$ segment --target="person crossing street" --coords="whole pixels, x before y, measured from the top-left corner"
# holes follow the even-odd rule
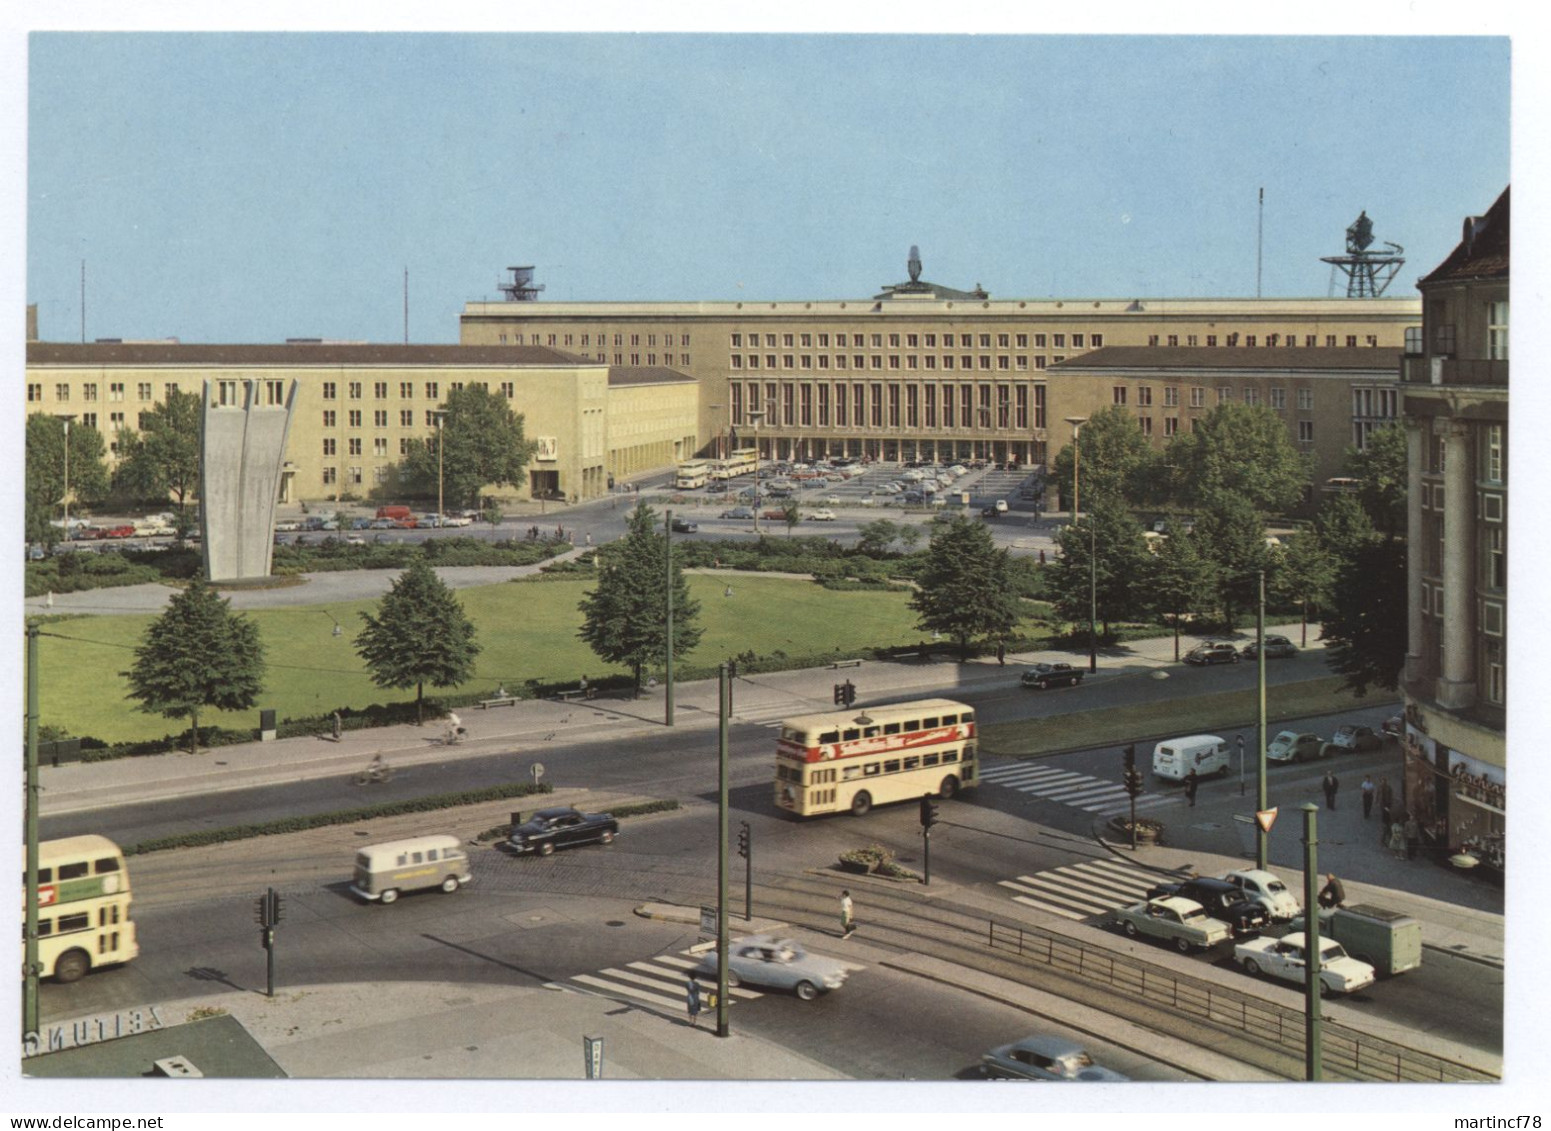
[[[849,938],[855,929],[854,908],[852,900],[848,890],[843,890],[840,903],[841,939]]]

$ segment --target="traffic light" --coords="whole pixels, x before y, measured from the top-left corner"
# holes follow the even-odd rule
[[[844,701],[844,705],[848,707],[852,705],[856,697],[856,690],[854,685],[850,680],[846,680],[841,686],[843,690]]]
[[[1126,771],[1133,771],[1135,767],[1136,750],[1134,743],[1123,747],[1123,764]]]
[[[833,689],[833,701],[835,705],[846,706],[845,695],[845,685],[842,683],[836,683]]]
[[[283,917],[284,911],[283,898],[273,889],[268,889],[265,894],[260,896],[256,901],[254,914],[255,922],[262,927],[271,928],[278,924]]]
[[[746,821],[742,821],[738,837],[738,855],[747,859],[750,854],[750,844],[751,832],[749,823]]]
[[[922,796],[920,803],[920,824],[925,830],[940,822],[938,809],[930,794]]]

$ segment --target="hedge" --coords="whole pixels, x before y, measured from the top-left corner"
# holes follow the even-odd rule
[[[311,829],[420,812],[428,812],[486,802],[554,792],[551,784],[514,783],[505,785],[361,807],[353,809],[280,819],[275,821],[188,832],[147,840],[125,848],[125,855],[140,855],[173,848],[195,847],[302,831]]]

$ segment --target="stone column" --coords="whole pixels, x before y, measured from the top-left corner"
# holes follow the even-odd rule
[[[1425,629],[1422,597],[1425,562],[1424,530],[1421,489],[1430,419],[1407,416],[1405,420],[1407,443],[1407,555],[1408,639],[1405,662],[1404,679],[1407,685],[1428,675],[1425,655]]]
[[[1446,430],[1443,582],[1444,598],[1442,669],[1437,684],[1437,700],[1442,707],[1456,709],[1472,706],[1476,698],[1475,648],[1476,644],[1475,556],[1476,547],[1474,480],[1474,449],[1470,424],[1462,421],[1450,421]]]

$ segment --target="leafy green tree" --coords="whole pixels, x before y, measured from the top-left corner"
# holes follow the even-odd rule
[[[1182,502],[1197,506],[1224,492],[1236,493],[1261,514],[1285,511],[1297,505],[1312,474],[1312,460],[1297,450],[1280,415],[1268,408],[1225,402],[1206,415],[1196,431],[1179,433],[1166,450],[1167,462],[1178,469]]]
[[[888,519],[881,518],[862,525],[858,531],[859,537],[857,545],[858,552],[866,556],[881,557],[887,553],[890,546],[900,535],[900,526]]]
[[[444,415],[442,425],[429,439],[411,439],[402,465],[419,490],[434,495],[440,479],[446,506],[474,507],[483,488],[490,486],[519,486],[524,482],[525,470],[537,447],[524,436],[524,417],[514,412],[505,397],[474,383],[450,392],[440,408]]]
[[[51,523],[62,514],[65,495],[65,420],[46,413],[32,413],[26,419],[26,449],[24,522],[26,541],[41,543],[50,548],[62,537],[62,530]],[[106,497],[109,487],[103,436],[94,428],[74,421],[69,424],[68,481],[70,499],[74,505],[88,507]]]
[[[968,660],[970,641],[976,639],[995,640],[1007,637],[1019,620],[1018,600],[1011,576],[1008,551],[997,549],[986,526],[961,515],[952,522],[938,526],[934,533],[909,606],[920,615],[919,628],[941,633],[957,641],[962,658]]]
[[[1180,635],[1183,621],[1208,609],[1216,594],[1214,565],[1202,552],[1195,537],[1183,528],[1169,531],[1168,535],[1158,541],[1143,580],[1154,612],[1169,619],[1174,631],[1174,659],[1180,660]]]
[[[1216,599],[1225,629],[1231,632],[1235,626],[1238,612],[1258,603],[1259,572],[1271,568],[1262,517],[1249,500],[1237,492],[1218,490],[1205,496],[1198,511],[1193,536],[1204,558],[1211,564],[1215,581]]]
[[[186,507],[191,499],[199,497],[202,442],[202,396],[191,392],[173,391],[162,402],[142,413],[138,431],[121,430],[118,436],[119,462],[115,472],[115,488],[121,492],[144,500],[174,498],[178,511],[180,537],[187,531]]]
[[[1090,497],[1089,492],[1119,497],[1138,507],[1155,499],[1157,493],[1151,486],[1157,479],[1159,456],[1132,416],[1122,406],[1111,406],[1093,414],[1079,429],[1080,455],[1074,456],[1074,446],[1069,443],[1058,452],[1052,467],[1051,479],[1058,484],[1062,509],[1070,509],[1072,500],[1074,458],[1077,463],[1079,502]]]
[[[1315,531],[1309,530],[1281,537],[1281,547],[1272,553],[1275,565],[1268,582],[1272,595],[1279,600],[1291,600],[1300,605],[1302,645],[1307,646],[1307,630],[1311,608],[1317,611],[1326,603],[1334,581],[1336,563]]]
[[[130,682],[129,698],[138,700],[142,711],[171,718],[190,718],[190,751],[197,754],[200,709],[242,710],[252,706],[261,690],[265,669],[264,650],[255,623],[232,611],[229,603],[197,575],[183,591],[173,596],[165,612],[149,624],[130,670],[121,674]]]
[[[1402,537],[1406,529],[1407,455],[1407,436],[1404,424],[1395,423],[1370,433],[1365,449],[1359,450],[1354,446],[1347,449],[1345,463],[1347,474],[1359,481],[1357,494],[1374,527],[1388,538]]]
[[[1085,488],[1082,495],[1090,501],[1081,519],[1064,527],[1055,537],[1060,551],[1047,578],[1055,610],[1067,620],[1086,624],[1092,611],[1102,629],[1102,635],[1107,639],[1115,622],[1125,620],[1140,612],[1146,605],[1145,579],[1150,567],[1149,554],[1141,527],[1118,496],[1112,493],[1090,494]]]
[[[414,560],[392,584],[379,603],[376,617],[364,610],[360,615],[365,624],[354,643],[376,686],[395,689],[416,688],[417,721],[423,723],[423,692],[425,683],[440,688],[457,686],[472,677],[475,657],[481,652],[473,625],[453,593],[425,560]]]
[[[666,613],[670,584],[673,603],[673,651],[676,656],[688,654],[698,643],[704,631],[697,624],[701,604],[691,599],[676,549],[671,571],[665,569],[665,536],[655,532],[656,514],[643,501],[630,513],[626,537],[601,548],[597,553],[598,584],[579,604],[584,620],[579,635],[602,661],[628,666],[632,673],[636,696],[640,694],[643,671],[666,663],[668,644]]]
[[[1338,493],[1325,499],[1316,518],[1315,529],[1322,545],[1339,560],[1344,560],[1354,555],[1357,549],[1371,541],[1375,534],[1374,525],[1359,497],[1349,493]]]
[[[793,498],[788,498],[781,507],[782,522],[786,525],[789,539],[794,529],[801,521],[801,515],[797,501]]]
[[[1390,691],[1397,687],[1407,648],[1407,599],[1406,548],[1403,540],[1375,537],[1365,541],[1352,541],[1343,547],[1338,557],[1330,603],[1324,615],[1322,637],[1327,643],[1327,661],[1343,678],[1345,685],[1361,697],[1372,687]]]

